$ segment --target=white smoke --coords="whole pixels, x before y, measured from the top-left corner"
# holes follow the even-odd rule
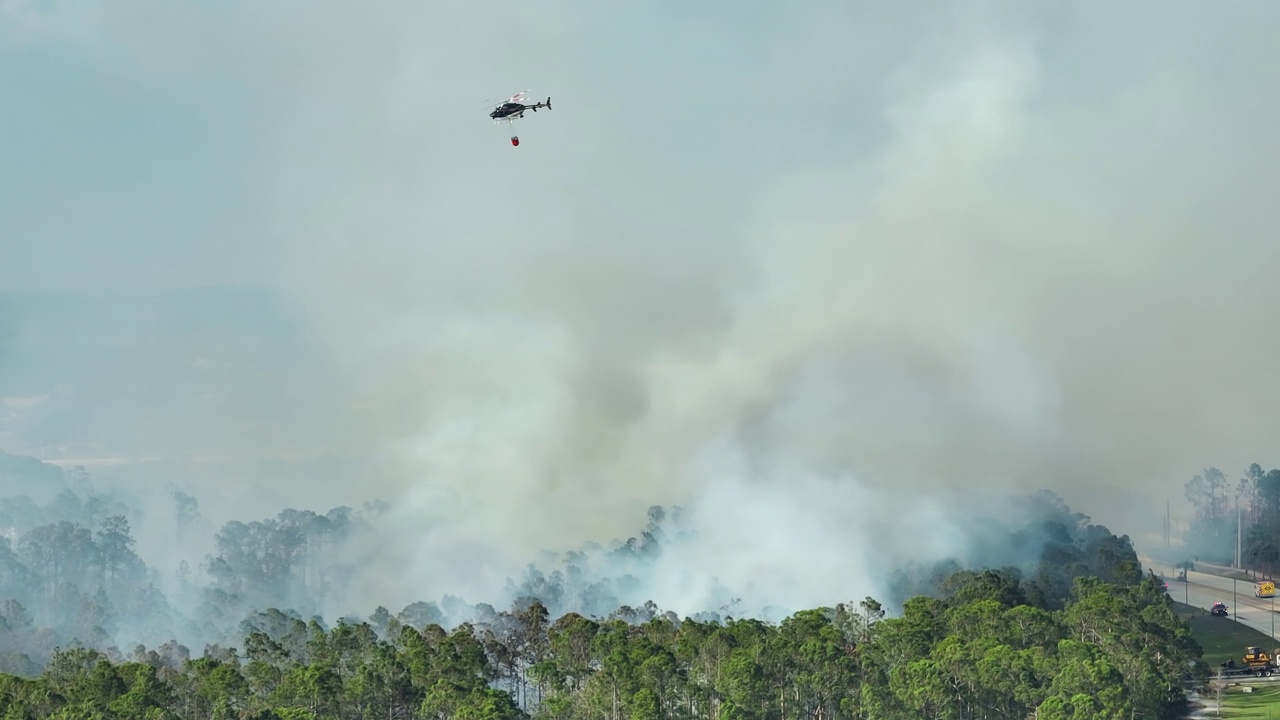
[[[483,601],[541,552],[630,535],[650,505],[681,505],[698,534],[645,571],[654,601],[688,611],[736,592],[749,607],[813,605],[880,592],[894,563],[947,555],[966,544],[954,512],[980,494],[1051,488],[1116,531],[1144,530],[1172,481],[1210,463],[1242,467],[1273,452],[1278,257],[1265,196],[1279,166],[1270,136],[1273,8],[1202,13],[1140,3],[1119,11],[958,2],[925,18],[885,6],[621,8],[610,14],[578,0],[536,6],[484,1],[450,8],[415,4],[189,8],[137,0],[96,6],[90,36],[66,36],[113,78],[204,118],[201,138],[178,148],[227,151],[165,185],[186,200],[164,205],[184,222],[85,247],[104,215],[24,221],[53,247],[86,249],[72,279],[135,278],[143,256],[181,280],[265,285],[286,305],[292,341],[227,367],[222,404],[175,407],[154,394],[112,398],[116,435],[190,448],[207,445],[362,460],[369,465],[283,480],[262,471],[204,475],[192,482],[221,505],[206,520],[269,517],[279,505],[391,502],[378,538],[346,548],[363,570],[345,600],[354,610],[452,594]],[[557,109],[521,120],[519,149],[472,108],[484,97],[524,88],[554,96]],[[95,368],[97,383],[140,376],[132,357]],[[53,273],[43,249],[10,273]],[[141,217],[154,201],[142,195],[118,201]]]

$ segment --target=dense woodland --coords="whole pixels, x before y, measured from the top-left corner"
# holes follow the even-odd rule
[[[85,649],[59,650],[37,680],[0,677],[0,707],[7,707],[5,720],[44,718],[431,718],[435,719],[604,718],[611,720],[904,718],[1174,718],[1185,708],[1183,681],[1189,661],[1201,653],[1157,579],[1132,576],[1124,583],[1106,583],[1094,577],[1077,577],[1061,611],[1034,603],[1017,571],[958,572],[947,579],[945,599],[921,596],[906,602],[900,617],[889,618],[876,600],[797,612],[777,625],[750,619],[703,622],[623,608],[603,620],[571,613],[553,620],[544,605],[531,598],[485,621],[453,627],[406,625],[386,615],[331,628],[274,610],[246,618],[243,650],[212,648],[201,658],[138,647],[126,661]]]
[[[1255,462],[1239,478],[1231,479],[1221,469],[1210,467],[1186,483],[1185,492],[1194,509],[1192,519],[1181,540],[1186,543],[1187,560],[1196,559],[1228,565],[1234,562],[1239,531],[1241,561],[1245,567],[1270,575],[1280,570],[1280,469],[1265,470]]]
[[[861,718],[986,718],[1175,717],[1184,704],[1184,677],[1199,652],[1159,582],[1143,576],[1131,544],[1045,492],[1024,499],[1017,522],[974,521],[975,556],[900,570],[891,596],[793,612],[776,622],[735,617],[731,607],[683,618],[645,602],[619,603],[644,591],[633,574],[605,578],[589,570],[592,553],[614,568],[634,568],[670,549],[683,531],[677,509],[652,508],[644,531],[622,543],[565,554],[549,573],[533,567],[508,587],[516,601],[505,611],[451,597],[327,622],[316,607],[352,570],[328,556],[349,537],[371,531],[378,506],[319,513],[291,509],[265,520],[226,523],[198,571],[179,568],[195,611],[185,616],[159,589],[159,574],[135,553],[128,500],[98,493],[80,476],[44,505],[18,495],[0,501],[0,718],[457,718],[606,718],[610,720],[831,720]],[[198,514],[198,500],[175,491],[173,511],[177,521]],[[176,639],[180,629],[213,639],[196,652]],[[1002,559],[998,570],[982,565],[981,557]]]

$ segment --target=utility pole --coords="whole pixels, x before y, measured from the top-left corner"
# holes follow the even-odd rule
[[[1239,505],[1239,501],[1237,498],[1237,530],[1236,557],[1237,569],[1243,569],[1241,549],[1242,519],[1241,509]]]

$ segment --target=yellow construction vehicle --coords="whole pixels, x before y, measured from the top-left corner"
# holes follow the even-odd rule
[[[1242,659],[1244,665],[1237,665],[1234,659],[1222,663],[1219,672],[1221,676],[1226,677],[1245,675],[1253,675],[1259,677],[1267,677],[1280,670],[1275,661],[1275,655],[1266,653],[1258,647],[1251,646],[1247,648],[1246,652]]]
[[[1270,598],[1275,596],[1275,582],[1267,580],[1255,584],[1255,596],[1261,598]]]
[[[1268,668],[1272,666],[1272,656],[1255,646],[1248,647],[1243,659],[1244,664],[1251,668]]]

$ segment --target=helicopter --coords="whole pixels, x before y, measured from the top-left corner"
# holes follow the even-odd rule
[[[511,123],[523,117],[526,110],[531,110],[535,112],[542,107],[551,108],[551,99],[549,95],[545,102],[539,102],[531,105],[523,104],[523,98],[529,91],[525,90],[512,96],[494,108],[488,116],[496,121],[505,120]],[[518,136],[512,135],[511,140],[512,146],[519,146]]]

